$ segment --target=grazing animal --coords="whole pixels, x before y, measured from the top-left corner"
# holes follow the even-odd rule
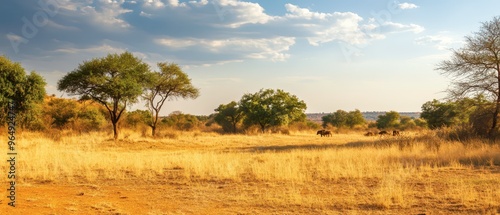
[[[373,136],[376,134],[372,132],[368,132],[363,135],[368,136]]]
[[[397,130],[393,130],[393,136],[399,136],[400,135],[400,131]]]
[[[317,133],[317,135],[319,135],[323,136],[323,132],[326,130],[318,130]]]
[[[322,136],[328,136],[326,137],[331,136],[332,136],[332,133],[330,131],[326,130],[324,131]]]
[[[321,135],[321,137],[326,136],[332,136],[332,133],[330,131],[326,130],[322,129],[324,130],[321,130],[317,131],[317,135]]]
[[[383,130],[384,131],[380,131],[378,134],[382,136],[383,135],[389,135],[389,133],[387,131]]]

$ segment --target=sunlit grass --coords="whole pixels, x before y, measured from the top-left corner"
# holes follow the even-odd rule
[[[313,207],[326,207],[333,202],[347,208],[357,207],[362,202],[366,207],[385,208],[397,207],[407,208],[432,202],[445,202],[465,207],[500,206],[500,178],[497,173],[500,162],[500,151],[499,146],[481,142],[467,145],[456,142],[448,142],[432,137],[419,138],[418,134],[401,137],[365,137],[360,134],[337,134],[330,138],[322,138],[311,133],[294,133],[290,135],[220,135],[213,133],[172,131],[175,138],[151,138],[127,130],[118,143],[110,139],[110,135],[102,132],[77,135],[68,133],[56,139],[41,133],[18,133],[18,180],[28,183],[42,181],[62,183],[104,183],[109,180],[124,181],[144,180],[152,182],[165,179],[186,181],[191,184],[206,181],[228,181],[239,184],[253,183],[264,184],[282,184],[268,192],[256,190],[241,194],[242,199],[257,201],[261,204],[292,205],[303,205]],[[326,191],[307,186],[327,187],[331,184],[336,189],[345,190],[344,196],[326,196]],[[434,141],[440,141],[438,148],[429,147]],[[7,150],[3,147],[0,153],[5,154]],[[2,166],[2,172],[7,172],[7,167]],[[496,168],[496,172],[487,169]]]

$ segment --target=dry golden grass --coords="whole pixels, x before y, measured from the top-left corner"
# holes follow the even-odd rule
[[[119,142],[112,141],[109,134],[100,132],[78,135],[68,133],[56,138],[48,138],[43,133],[18,133],[18,182],[32,187],[61,185],[75,187],[78,193],[87,193],[101,187],[119,185],[127,188],[130,192],[145,184],[141,189],[152,189],[168,185],[175,188],[167,193],[156,191],[145,197],[144,201],[152,202],[160,199],[179,202],[187,207],[154,205],[141,210],[128,208],[101,196],[105,201],[93,206],[94,212],[119,211],[123,214],[136,212],[153,214],[170,213],[176,214],[265,213],[324,213],[329,214],[384,213],[500,213],[500,146],[477,141],[467,145],[455,142],[446,142],[436,137],[431,133],[409,134],[399,137],[365,137],[360,134],[337,134],[327,138],[315,136],[313,132],[295,133],[288,135],[220,135],[212,133],[168,131],[171,138],[153,139],[132,131],[124,131]],[[73,204],[68,206],[72,212],[78,213],[84,210]],[[51,203],[51,212],[60,209],[57,203]],[[1,172],[7,172],[7,167],[3,164]],[[7,154],[3,146],[0,154]],[[81,188],[82,183],[90,186]],[[8,183],[4,176],[3,184]],[[42,201],[34,197],[33,201]]]

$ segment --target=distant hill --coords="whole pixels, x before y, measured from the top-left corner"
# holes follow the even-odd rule
[[[377,120],[379,115],[383,115],[387,113],[385,112],[380,112],[375,111],[371,112],[362,112],[362,113],[364,117],[367,121],[375,121]],[[322,121],[321,118],[326,115],[331,114],[329,113],[306,113],[307,119],[317,122],[321,122]],[[415,119],[420,117],[420,112],[400,112],[398,113],[402,116],[407,116]]]

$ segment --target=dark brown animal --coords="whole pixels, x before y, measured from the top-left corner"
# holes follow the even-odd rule
[[[373,136],[376,134],[372,132],[368,132],[363,135],[368,136]]]
[[[328,136],[326,137],[332,136],[332,135],[331,131],[326,130],[324,131],[322,136]]]
[[[332,133],[330,131],[324,130],[319,130],[318,132],[317,130],[317,135],[321,135],[321,137],[326,136],[332,136]]]
[[[383,135],[389,135],[389,133],[387,131],[383,130],[384,131],[380,131],[378,134],[382,136]]]
[[[397,130],[393,130],[393,136],[399,136],[400,135],[400,131]]]
[[[319,135],[323,136],[323,132],[326,130],[318,130],[317,133],[317,135]]]

